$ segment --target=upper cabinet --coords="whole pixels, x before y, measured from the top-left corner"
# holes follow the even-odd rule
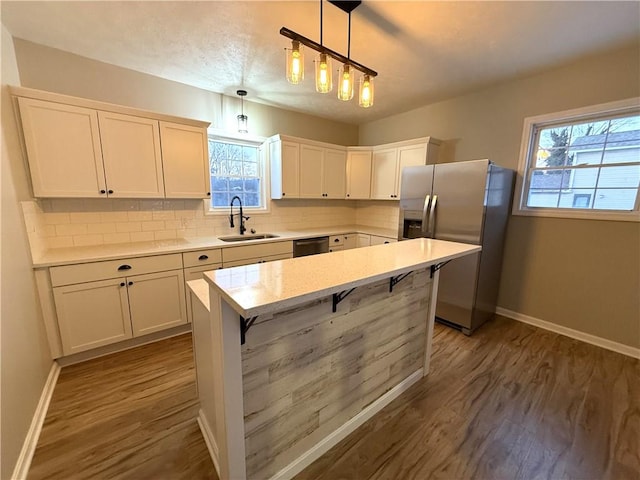
[[[159,126],[157,120],[99,111],[98,115],[105,175],[109,196],[115,198],[160,198],[164,196],[164,185],[160,144]]]
[[[160,121],[160,131],[164,177],[165,197],[170,198],[210,198],[210,185],[208,141],[206,128],[197,127]]]
[[[290,198],[323,198],[344,199],[346,184],[346,148],[335,145],[330,148],[319,142],[308,141],[291,137],[278,136],[272,138],[269,145],[271,174],[271,198],[275,199]]]
[[[371,181],[372,159],[372,149],[369,147],[349,147],[347,155],[347,163],[346,178],[347,182],[346,195],[347,199],[367,199],[371,198]]]
[[[22,88],[12,88],[12,93],[16,96],[35,197],[174,198],[207,198],[209,194],[207,123],[134,110],[129,108]]]
[[[106,196],[107,192],[98,124],[98,115],[96,111],[85,108],[25,98],[18,98],[23,128],[25,145],[28,157],[34,193],[35,197],[95,197]]]
[[[373,153],[371,179],[371,199],[396,200],[400,198],[401,171],[405,167],[437,163],[437,157],[440,143],[429,137],[373,147]]]

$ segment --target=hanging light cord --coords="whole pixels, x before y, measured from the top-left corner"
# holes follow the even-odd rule
[[[348,42],[347,59],[351,60],[350,59],[350,42],[351,22],[351,11],[349,11],[348,16]]]
[[[324,45],[323,44],[323,0],[320,0],[320,46]]]

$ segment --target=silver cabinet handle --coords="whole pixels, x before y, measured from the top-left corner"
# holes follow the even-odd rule
[[[438,197],[437,195],[433,195],[430,209],[429,218],[429,226],[428,230],[430,239],[431,238],[435,238],[435,211]]]
[[[430,200],[430,195],[426,195],[423,208],[422,222],[421,231],[422,236],[427,236],[428,232],[427,228],[428,224],[428,212]]]

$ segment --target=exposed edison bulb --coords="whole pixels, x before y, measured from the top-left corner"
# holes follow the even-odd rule
[[[361,79],[360,83],[359,96],[359,105],[364,108],[372,107],[374,99],[374,88],[373,77],[365,74]]]
[[[316,91],[320,93],[329,93],[332,89],[332,79],[331,58],[326,54],[320,52],[318,59],[315,63],[315,75]]]
[[[288,81],[292,84],[299,84],[304,78],[304,57],[302,47],[299,41],[293,40],[291,49],[285,49],[286,53],[286,76]]]
[[[340,100],[347,101],[351,100],[353,97],[353,75],[351,65],[346,64],[341,67],[340,74],[338,93],[338,97]]]

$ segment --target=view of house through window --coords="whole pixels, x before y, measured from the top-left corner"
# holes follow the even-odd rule
[[[228,209],[233,196],[238,196],[242,201],[243,206],[247,208],[263,208],[264,202],[262,174],[263,170],[258,145],[238,142],[231,140],[209,137],[209,149],[211,184],[211,209]]]
[[[521,208],[554,209],[604,210],[618,212],[630,212],[638,209],[638,194],[640,182],[640,113],[631,114],[602,115],[579,120],[550,123],[534,123],[530,131],[532,135],[526,169],[523,173],[525,180]]]

